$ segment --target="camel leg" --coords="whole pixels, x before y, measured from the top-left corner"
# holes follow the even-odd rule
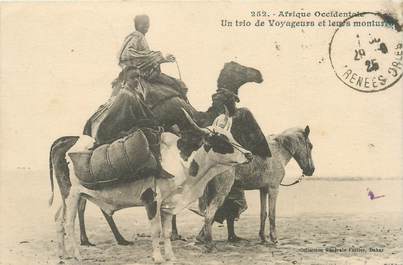
[[[120,233],[114,221],[112,216],[109,215],[101,209],[101,211],[109,225],[114,236],[119,246],[120,245],[133,245],[133,242],[129,241],[126,240]]]
[[[172,224],[171,222],[172,227],[171,238],[172,241],[181,240],[182,238],[179,234],[178,232],[176,220],[176,215],[173,215],[172,218]]]
[[[84,246],[95,246],[95,244],[90,243],[88,239],[88,237],[86,233],[85,222],[84,214],[86,207],[87,200],[85,198],[81,197],[79,200],[78,211],[78,216],[80,231],[80,244]]]
[[[268,189],[266,188],[261,188],[260,191],[260,225],[259,236],[262,242],[266,242],[265,229],[265,224],[267,216],[267,206],[268,200],[267,202],[268,193]]]
[[[279,190],[277,185],[277,187],[269,187],[269,211],[270,231],[270,239],[273,243],[277,244],[278,242],[277,238],[275,225],[276,213],[276,203],[278,195]]]
[[[155,263],[162,263],[164,260],[161,254],[160,246],[161,226],[161,218],[160,211],[161,201],[159,201],[155,198],[154,193],[151,189],[147,189],[142,195],[141,198],[143,202],[146,209],[148,218],[150,222],[151,228],[151,233],[153,253],[152,256]]]
[[[171,242],[172,222],[172,215],[167,213],[161,212],[162,226],[163,233],[164,243],[165,256],[167,260],[172,260],[170,261],[176,260],[176,258],[173,252]]]
[[[65,224],[66,240],[70,245],[70,247],[72,251],[70,253],[72,254],[73,258],[80,260],[80,257],[79,248],[75,238],[75,231],[74,227],[75,219],[77,215],[80,196],[79,192],[72,188],[66,200],[66,215]]]

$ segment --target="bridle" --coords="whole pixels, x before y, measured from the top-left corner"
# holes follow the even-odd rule
[[[246,154],[246,152],[242,150],[246,150],[239,144],[237,144],[230,141],[227,142],[233,147],[233,148],[237,150],[241,153],[244,154]],[[209,131],[210,131],[211,134],[218,134],[218,132],[214,132],[216,131],[209,129],[211,128],[205,128]]]
[[[302,173],[300,177],[296,180],[293,182],[289,184],[284,184],[280,183],[281,186],[292,186],[301,182],[305,176],[303,173]],[[291,158],[292,156],[295,160],[294,155],[287,147],[283,145],[283,147],[291,156]],[[304,137],[304,141],[306,149],[307,150],[309,149],[308,144],[306,140],[306,137]],[[309,159],[309,167],[311,163],[311,162]]]

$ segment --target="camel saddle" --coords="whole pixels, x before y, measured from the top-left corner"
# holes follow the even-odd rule
[[[83,152],[72,152],[68,154],[74,166],[75,173],[82,185],[89,189],[99,189],[108,186],[119,184],[123,182],[130,182],[146,178],[150,176],[155,176],[159,170],[159,164],[150,149],[150,145],[143,131],[139,129],[127,136],[119,139],[109,144],[104,144],[95,148],[95,150]]]

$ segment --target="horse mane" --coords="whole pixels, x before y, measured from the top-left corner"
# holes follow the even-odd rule
[[[303,135],[303,129],[299,127],[293,127],[285,130],[279,134],[272,134],[267,137],[268,138],[278,143],[286,148],[291,151],[293,150],[292,141],[294,138],[298,138],[298,135]]]

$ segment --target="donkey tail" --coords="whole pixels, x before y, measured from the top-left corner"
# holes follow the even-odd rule
[[[49,171],[50,177],[51,191],[51,195],[48,201],[49,208],[51,206],[52,206],[54,198],[54,188],[53,171],[53,161],[52,156],[54,146],[56,145],[60,138],[58,139],[52,144],[49,153]]]
[[[77,136],[65,136],[61,137],[54,141],[50,149],[49,156],[49,171],[50,175],[51,195],[48,202],[50,207],[53,203],[54,197],[54,181],[53,174],[58,180],[60,190],[61,188],[62,197],[67,196],[69,187],[66,187],[66,185],[70,185],[68,168],[67,163],[65,159],[65,154],[77,141],[79,137]]]

